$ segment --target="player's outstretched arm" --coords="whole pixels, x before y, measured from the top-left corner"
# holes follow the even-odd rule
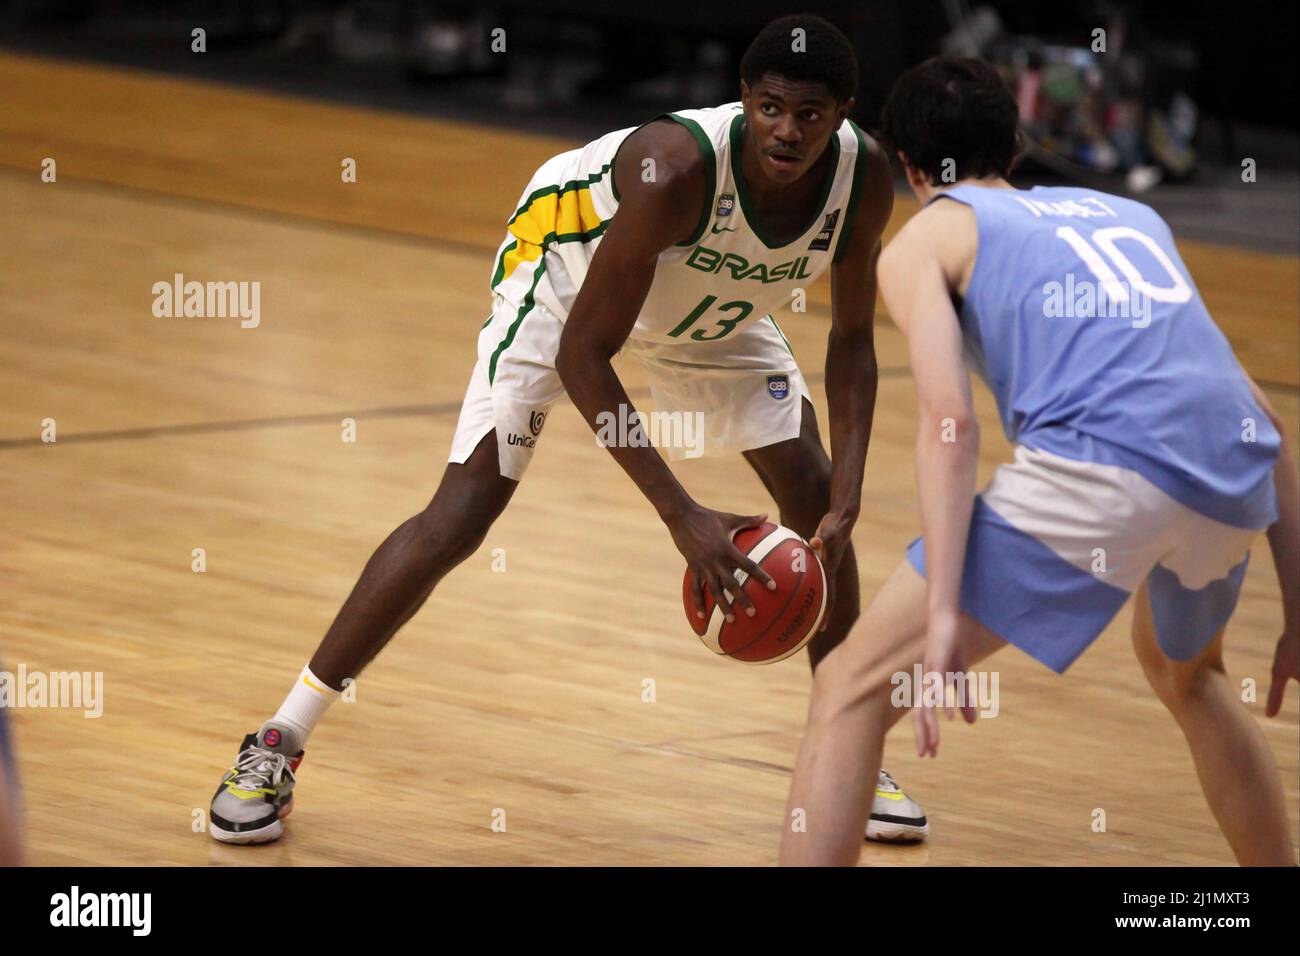
[[[561,337],[555,366],[572,401],[598,436],[610,414],[622,421],[634,421],[635,410],[611,362],[630,334],[653,281],[659,253],[691,235],[706,201],[707,181],[699,149],[689,132],[674,123],[654,123],[632,134],[621,146],[613,169],[620,196],[619,207],[594,254]],[[606,448],[657,510],[695,575],[697,606],[704,607],[702,588],[707,586],[730,620],[735,616],[723,586],[730,581],[737,604],[752,615],[753,604],[734,584],[734,569],[742,568],[772,586],[770,576],[737,549],[730,539],[738,529],[762,523],[766,516],[736,516],[702,508],[688,495],[655,448],[617,441]]]
[[[832,578],[847,545],[859,513],[865,464],[871,434],[878,386],[878,370],[874,339],[874,321],[877,286],[876,270],[883,232],[893,208],[893,192],[889,166],[884,154],[872,143],[866,156],[861,198],[852,223],[846,223],[845,247],[832,267],[832,322],[827,345],[825,372],[832,459],[832,481],[830,510],[821,523],[812,542]]]
[[[906,336],[918,395],[917,476],[926,552],[928,617],[924,672],[944,675],[965,670],[959,600],[967,541],[973,507],[979,444],[979,431],[963,356],[961,332],[951,298],[962,254],[953,237],[952,227],[961,227],[960,210],[939,205],[915,217],[882,253],[879,268],[882,295],[891,316]],[[913,712],[919,755],[937,754],[938,724],[934,710],[917,706]],[[963,708],[965,718],[974,720],[973,709]]]
[[[1253,380],[1248,379],[1256,399],[1274,425],[1281,439],[1281,446],[1274,474],[1279,519],[1266,531],[1280,587],[1284,614],[1284,628],[1276,648],[1269,694],[1267,699],[1266,716],[1273,717],[1280,711],[1287,681],[1292,679],[1300,681],[1300,473],[1297,469],[1292,443],[1280,418],[1262,390]]]

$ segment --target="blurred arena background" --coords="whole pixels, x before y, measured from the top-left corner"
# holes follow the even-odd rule
[[[346,103],[492,124],[583,140],[687,103],[718,103],[735,99],[738,58],[760,25],[792,8],[769,0],[743,5],[676,0],[616,5],[560,0],[540,4],[497,0],[485,3],[410,0],[182,0],[164,5],[126,0],[8,0],[0,39],[9,49],[132,66]],[[1295,13],[1278,4],[1101,0],[1049,5],[1023,0],[973,4],[962,0],[807,4],[845,30],[858,49],[862,78],[853,117],[870,130],[891,82],[907,66],[937,52],[978,54],[998,63],[1017,92],[1030,145],[1024,170],[1105,188],[1142,194],[1165,182],[1211,189],[1239,176],[1243,156],[1270,166],[1265,188],[1249,191],[1271,214],[1261,219],[1238,192],[1230,207],[1197,210],[1192,194],[1158,190],[1148,198],[1168,214],[1180,215],[1175,231],[1205,230],[1205,237],[1293,248],[1297,157],[1294,55],[1288,44]],[[206,30],[207,50],[202,56],[175,40],[197,26]],[[504,30],[504,50],[490,48],[494,29]]]
[[[491,259],[519,191],[544,158],[664,111],[738,100],[738,57],[763,23],[795,8],[779,3],[314,0],[10,0],[0,3],[0,482],[7,513],[0,532],[0,666],[104,674],[103,717],[56,709],[13,712],[32,863],[772,863],[805,703],[807,668],[745,669],[710,659],[679,620],[679,558],[657,520],[570,409],[557,416],[528,479],[485,546],[511,555],[504,582],[481,554],[451,576],[364,678],[356,709],[333,713],[318,732],[295,819],[302,830],[260,851],[214,844],[194,826],[247,721],[278,701],[382,535],[425,500],[442,468],[487,301]],[[1030,145],[1019,176],[1138,195],[1168,218],[1208,306],[1296,435],[1300,428],[1300,147],[1292,12],[1273,4],[897,1],[799,5],[834,20],[856,43],[863,76],[854,116],[870,132],[888,86],[904,68],[938,51],[977,53],[998,64],[1016,91]],[[1000,660],[1008,718],[964,732],[938,764],[911,759],[905,730],[885,763],[930,812],[935,836],[920,848],[867,848],[869,864],[1228,864],[1232,859],[1201,799],[1180,735],[1149,695],[1128,645],[1126,612],[1062,685],[1025,658]],[[912,400],[903,342],[880,316],[882,382],[857,541],[865,601],[893,566],[917,527],[911,459]],[[150,286],[173,276],[263,283],[263,324],[154,318]],[[1260,546],[1229,639],[1229,668],[1264,685],[1280,618],[1271,562]],[[762,489],[739,460],[690,463],[683,474],[700,499],[735,512],[768,508]],[[830,281],[812,291],[810,313],[784,325],[819,400]],[[1293,823],[1300,805],[1295,689],[1267,733],[1285,775]],[[382,820],[356,814],[349,768],[361,759],[395,790]],[[987,393],[981,477],[1006,456]],[[1116,821],[1103,840],[1087,824],[1098,804]],[[509,835],[486,829],[496,806],[513,808]],[[900,192],[890,233],[916,209]],[[355,420],[361,440],[340,445],[341,420]],[[659,682],[660,704],[644,706],[643,678]],[[1013,822],[1004,816],[1007,792],[1025,803]],[[340,182],[340,162],[355,159],[356,183]]]

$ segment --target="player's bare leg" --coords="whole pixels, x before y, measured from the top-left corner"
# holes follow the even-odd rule
[[[822,445],[813,404],[804,398],[799,437],[744,453],[778,506],[782,523],[809,540],[830,507],[831,463]],[[919,842],[929,834],[928,821],[921,807],[881,768],[879,754],[870,777],[871,807],[864,835],[870,839],[891,842]],[[808,645],[809,662],[815,672],[822,659],[844,640],[859,614],[859,578],[852,544],[846,549],[834,580],[833,604],[827,629],[816,635]]]
[[[439,487],[427,507],[394,530],[371,557],[310,662],[310,670],[333,689],[341,689],[344,678],[355,678],[424,603],[442,577],[474,553],[513,495],[519,482],[499,475],[496,430],[489,432],[464,464],[448,464]]]
[[[283,831],[282,821],[291,811],[297,771],[308,735],[349,678],[355,678],[402,626],[420,609],[442,577],[472,554],[509,501],[518,481],[500,476],[495,429],[482,439],[464,464],[449,463],[435,495],[425,509],[402,524],[375,551],[313,657],[274,716],[254,734],[246,735],[235,762],[218,786],[211,805],[209,833],[216,839],[228,843],[261,843],[277,839]]]
[[[797,761],[787,808],[781,848],[781,863],[787,865],[855,865],[858,859],[863,829],[870,811],[870,794],[882,756],[885,734],[908,710],[891,706],[891,675],[901,671],[909,674],[923,660],[927,613],[926,582],[905,559],[884,584],[846,639],[828,655],[815,670],[806,731]],[[971,621],[976,637],[967,662],[972,665],[1006,644],[994,634]]]
[[[830,507],[831,483],[831,463],[821,442],[814,409],[808,399],[803,399],[800,435],[793,439],[745,452],[745,457],[757,473],[779,508],[781,523],[809,540]],[[814,669],[830,650],[844,639],[859,613],[859,584],[855,555],[851,544],[845,551],[833,584],[834,601],[828,626],[808,643],[809,661]]]
[[[1158,646],[1147,588],[1144,584],[1136,594],[1132,637],[1134,648],[1150,685],[1178,723],[1188,743],[1207,802],[1240,865],[1294,866],[1296,862],[1279,769],[1261,727],[1244,705],[1235,686],[1226,676],[1222,656],[1222,630],[1194,660],[1180,662],[1170,659]]]

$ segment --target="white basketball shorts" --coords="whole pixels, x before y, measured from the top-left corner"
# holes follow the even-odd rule
[[[740,327],[735,333],[717,341],[676,344],[629,339],[621,353],[643,364],[648,373],[652,399],[649,409],[637,402],[637,412],[643,416],[639,434],[671,459],[753,449],[797,437],[801,428],[803,399],[809,392],[788,343],[770,315]],[[520,480],[532,457],[551,406],[565,394],[554,364],[564,323],[536,300],[526,309],[497,294],[492,315],[479,332],[477,359],[460,413],[449,461],[464,464],[488,432],[495,429],[500,475]],[[600,453],[602,441],[642,442],[626,410],[610,409],[607,429],[593,436],[593,450]]]

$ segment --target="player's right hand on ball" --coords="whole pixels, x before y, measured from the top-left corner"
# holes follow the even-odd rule
[[[728,621],[733,621],[738,608],[751,616],[756,612],[753,605],[736,581],[735,572],[741,570],[763,582],[771,590],[777,585],[766,572],[737,548],[732,539],[738,531],[759,526],[767,520],[767,515],[740,516],[698,506],[667,523],[675,544],[686,560],[692,577],[692,589],[697,610],[705,607],[705,587],[711,593]]]

